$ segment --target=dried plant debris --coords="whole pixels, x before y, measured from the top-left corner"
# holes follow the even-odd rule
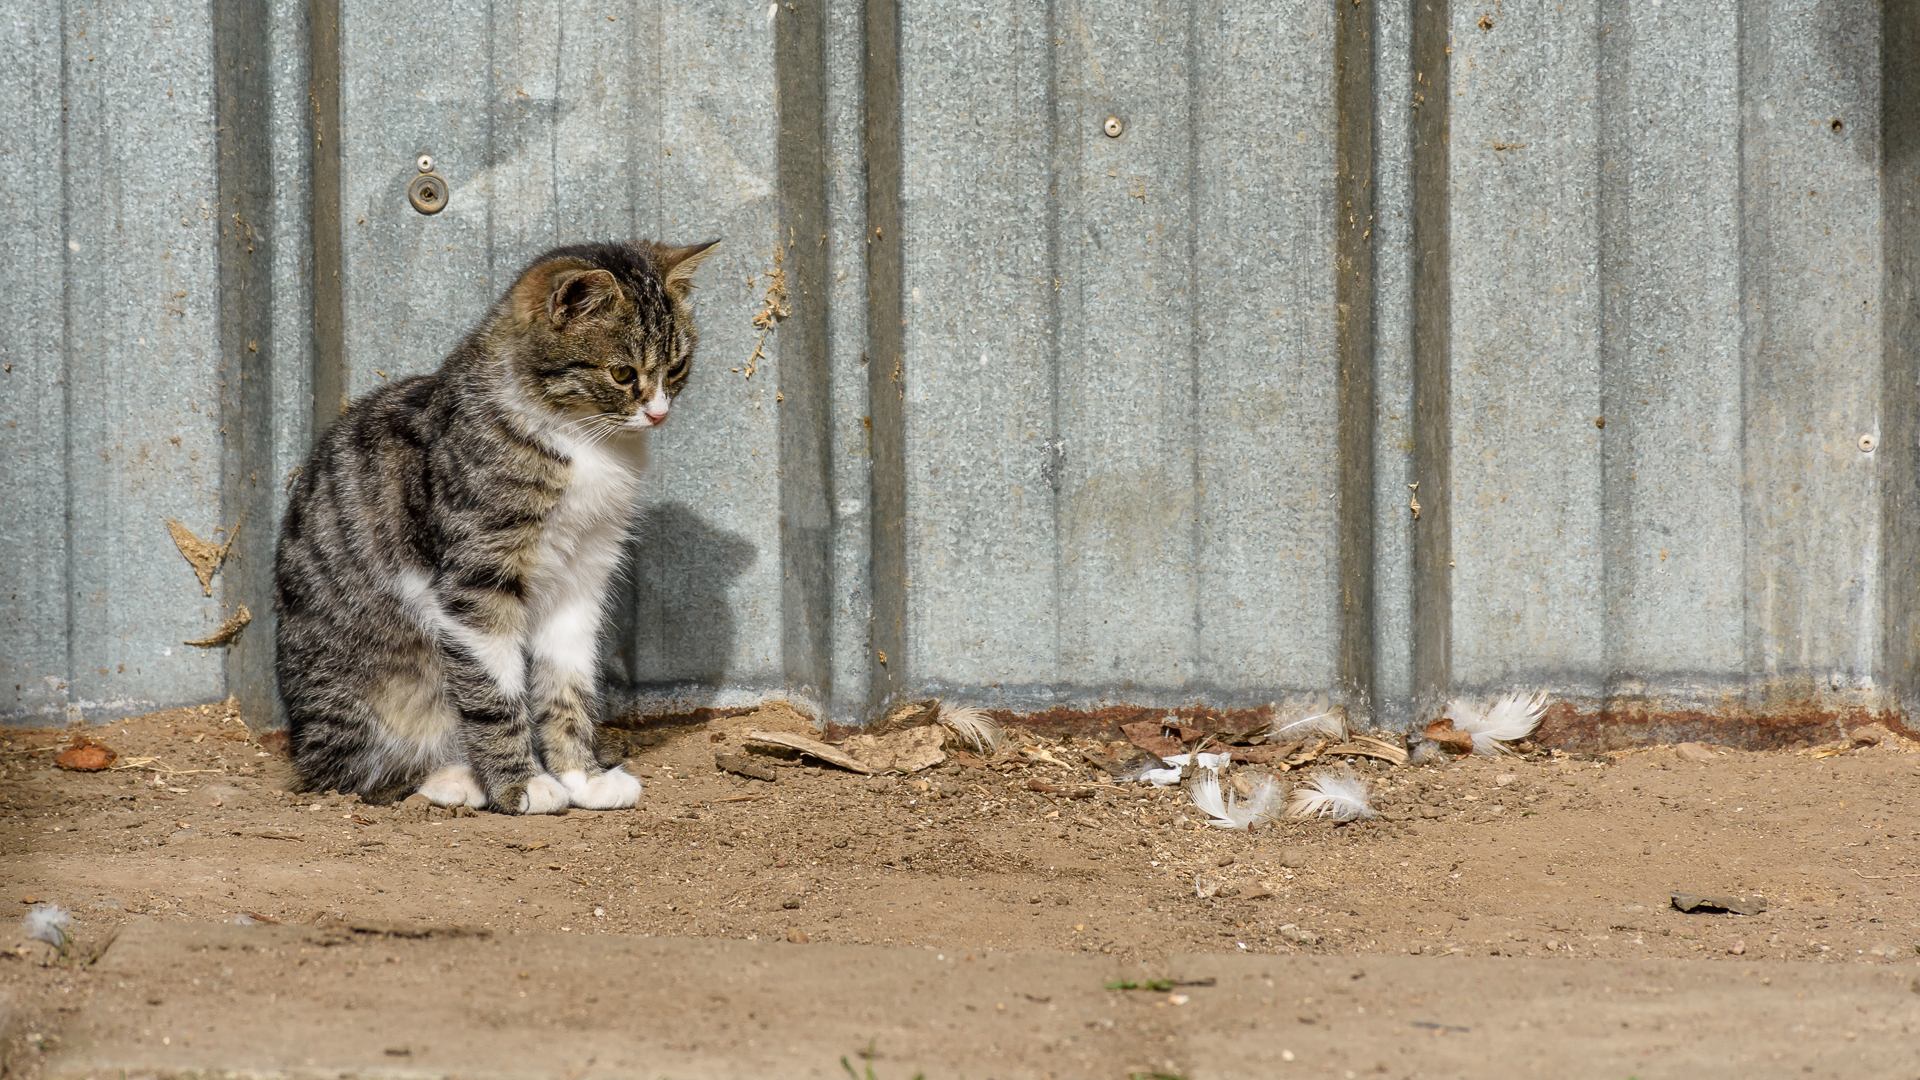
[[[203,588],[204,595],[211,596],[211,580],[228,554],[239,531],[238,525],[230,532],[228,540],[223,544],[216,545],[200,539],[188,528],[179,521],[170,518],[165,522],[170,534],[184,558],[189,562]]]
[[[904,773],[917,772],[944,763],[948,757],[942,747],[945,737],[945,729],[935,726],[922,726],[876,735],[864,733],[852,736],[843,741],[841,749],[861,761],[874,772],[898,771]]]
[[[237,611],[224,620],[221,625],[206,637],[184,641],[184,644],[206,648],[215,647],[231,643],[251,621],[251,613],[245,605],[240,605]]]
[[[71,771],[93,772],[109,769],[118,759],[118,753],[109,746],[83,734],[75,733],[66,748],[54,757],[53,762],[59,768]]]
[[[1328,695],[1323,691],[1304,713],[1278,716],[1268,728],[1266,734],[1267,740],[1275,742],[1294,739],[1324,738],[1344,742],[1349,735],[1344,707],[1330,705]]]
[[[1515,691],[1485,704],[1467,699],[1456,699],[1449,703],[1446,719],[1451,719],[1453,731],[1469,736],[1472,752],[1484,755],[1512,754],[1512,749],[1507,744],[1526,738],[1536,729],[1547,705],[1548,696],[1545,691],[1530,693]]]
[[[1251,783],[1250,791],[1244,799],[1238,796],[1232,784],[1223,789],[1219,774],[1214,768],[1196,769],[1185,788],[1196,807],[1209,816],[1208,825],[1221,828],[1245,830],[1271,821],[1280,816],[1284,791],[1277,780],[1270,776],[1261,777]]]
[[[936,704],[934,721],[960,741],[969,744],[980,754],[989,755],[996,752],[1005,744],[1005,730],[984,709],[968,706],[948,706],[941,702]]]
[[[1322,772],[1293,791],[1287,805],[1287,815],[1298,818],[1323,818],[1338,822],[1374,819],[1378,815],[1369,802],[1367,782],[1348,769],[1335,772]]]
[[[874,769],[834,747],[812,739],[784,733],[764,731],[749,731],[744,737],[746,742],[786,748],[860,774],[871,775]]]
[[[1349,742],[1326,747],[1321,753],[1328,755],[1353,755],[1371,757],[1397,765],[1407,763],[1408,755],[1406,750],[1379,739],[1368,736],[1353,736]]]

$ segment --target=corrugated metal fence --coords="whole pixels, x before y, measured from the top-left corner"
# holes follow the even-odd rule
[[[1024,713],[1190,705],[1244,709],[1330,687],[1355,710],[1405,724],[1445,693],[1537,684],[1555,691],[1561,737],[1613,739],[1707,726],[1738,742],[1842,715],[1905,716],[1916,700],[1916,258],[1920,229],[1920,12],[1863,0],[1287,0],[695,3],[454,3],[428,12],[383,0],[234,0],[121,9],[21,0],[0,12],[0,411],[8,440],[0,461],[0,653],[13,723],[96,720],[238,692],[257,725],[271,715],[270,560],[287,478],[344,399],[432,366],[534,252],[606,235],[727,240],[701,274],[702,355],[678,418],[657,437],[652,491],[607,646],[609,691],[647,712],[797,693],[852,721],[901,693],[938,693]],[[229,549],[208,596],[167,531],[167,518]],[[452,193],[444,213],[417,214],[406,195],[424,153]],[[254,620],[228,648],[187,646],[245,605]]]

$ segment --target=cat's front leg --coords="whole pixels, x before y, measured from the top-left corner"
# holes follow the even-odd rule
[[[507,813],[555,813],[565,810],[570,802],[565,786],[542,769],[535,752],[534,731],[527,706],[525,654],[518,642],[506,636],[469,632],[451,634],[443,646],[443,662],[449,694],[461,718],[460,732],[473,777],[494,809]]]
[[[603,768],[595,753],[594,718],[597,702],[597,632],[601,614],[598,603],[584,600],[561,608],[537,627],[532,639],[532,699],[542,760],[567,790],[571,805],[585,809],[616,809],[636,806],[642,792],[641,782],[622,767]]]

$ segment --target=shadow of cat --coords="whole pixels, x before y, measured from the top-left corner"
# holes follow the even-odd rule
[[[685,504],[667,503],[645,508],[628,545],[626,570],[612,597],[611,625],[604,639],[603,679],[606,689],[619,693],[650,685],[693,683],[715,685],[725,682],[733,659],[737,624],[728,598],[733,581],[756,561],[759,548],[744,536],[715,528]]]

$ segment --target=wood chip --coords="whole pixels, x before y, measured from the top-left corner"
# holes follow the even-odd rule
[[[1089,799],[1095,796],[1094,790],[1090,788],[1075,788],[1047,783],[1038,779],[1030,779],[1026,786],[1029,790],[1049,794],[1066,796],[1071,799]]]
[[[873,775],[873,770],[856,759],[827,744],[800,736],[774,732],[754,731],[745,735],[745,741],[788,748],[837,766],[862,775]]]

